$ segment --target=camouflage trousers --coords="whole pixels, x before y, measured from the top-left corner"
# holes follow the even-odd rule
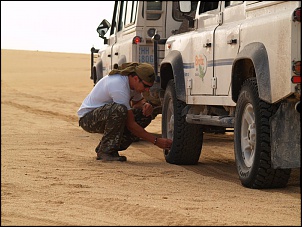
[[[119,151],[126,150],[133,142],[139,139],[129,131],[126,126],[127,114],[128,111],[125,105],[114,103],[111,104],[107,104],[101,107],[95,109],[81,117],[79,121],[79,125],[86,131],[90,133],[103,133],[102,139],[96,148],[96,152],[101,152],[106,153],[115,154]],[[135,117],[135,121],[143,128],[147,127],[150,123],[152,119],[151,116],[147,117],[143,115],[141,109],[132,109]]]

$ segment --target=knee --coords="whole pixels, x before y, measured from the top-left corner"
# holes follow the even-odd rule
[[[112,114],[118,117],[126,119],[127,117],[127,115],[128,111],[126,106],[122,104],[114,103],[114,105],[112,107]]]

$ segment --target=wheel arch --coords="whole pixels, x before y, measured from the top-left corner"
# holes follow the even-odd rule
[[[238,98],[241,87],[245,80],[251,77],[256,77],[258,86],[259,98],[269,103],[272,103],[271,91],[270,74],[268,56],[266,49],[263,43],[255,42],[247,45],[240,51],[234,61],[232,68],[232,100],[237,103]]]
[[[160,68],[160,78],[161,88],[165,90],[167,86],[169,81],[174,78],[176,93],[177,99],[181,100],[181,101],[185,102],[186,98],[185,89],[185,82],[184,73],[183,62],[181,54],[179,51],[173,50],[167,55],[161,63]]]

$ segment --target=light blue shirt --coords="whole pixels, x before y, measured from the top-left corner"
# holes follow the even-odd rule
[[[130,89],[129,83],[128,76],[124,76],[119,74],[115,74],[109,76],[107,75],[97,82],[94,87],[84,100],[81,105],[77,112],[78,116],[81,117],[92,110],[107,104],[115,102],[116,103],[125,105],[129,111],[131,109],[130,100],[137,101],[142,100],[142,94]]]

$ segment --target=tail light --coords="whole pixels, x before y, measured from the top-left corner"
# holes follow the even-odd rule
[[[299,84],[301,84],[301,73],[300,75],[301,69],[300,67],[301,61],[294,61],[293,63],[292,70],[294,74],[291,79],[292,83]],[[300,15],[301,11],[301,7],[297,8],[293,13],[293,19],[294,23],[296,21],[301,22],[301,17]]]
[[[301,76],[292,76],[291,80],[292,82],[292,83],[296,84],[301,83]]]
[[[293,63],[292,70],[294,74],[291,79],[292,83],[298,84],[296,83],[301,83],[301,73],[300,75],[301,69],[300,67],[301,61],[296,61],[294,62]]]
[[[143,39],[139,36],[135,36],[133,39],[133,44],[137,44],[141,42],[142,40]]]

